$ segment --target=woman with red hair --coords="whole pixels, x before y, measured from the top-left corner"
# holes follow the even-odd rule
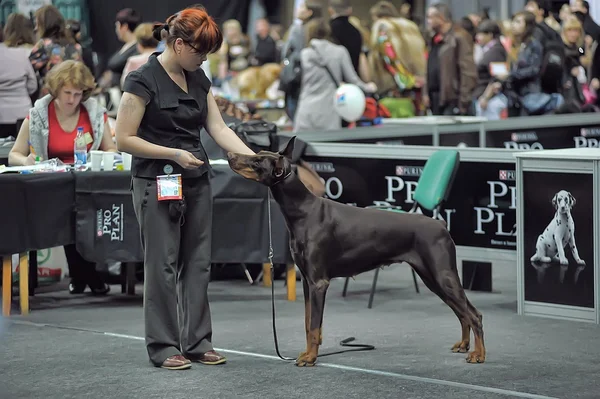
[[[222,34],[214,20],[200,7],[191,7],[170,16],[165,24],[155,25],[155,38],[166,41],[165,52],[152,54],[145,65],[127,75],[123,87],[124,92],[117,115],[116,132],[117,145],[120,150],[134,155],[131,170],[134,208],[139,224],[143,243],[145,268],[144,307],[146,344],[151,363],[158,367],[177,370],[190,368],[192,361],[212,365],[225,363],[225,358],[213,350],[211,319],[207,293],[211,263],[212,198],[208,175],[208,157],[201,143],[200,133],[203,126],[223,150],[237,153],[254,154],[224,122],[210,89],[211,83],[201,68],[208,54],[218,51],[223,41]]]

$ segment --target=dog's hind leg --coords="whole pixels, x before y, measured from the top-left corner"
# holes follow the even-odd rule
[[[457,316],[461,324],[462,330],[462,340],[458,347],[460,349],[470,344],[470,336],[469,327],[473,332],[475,340],[474,349],[466,358],[467,362],[472,363],[483,363],[485,360],[485,348],[483,338],[483,332],[482,315],[468,300],[459,278],[456,265],[456,251],[452,242],[447,242],[432,248],[428,261],[434,263],[426,265],[434,276],[433,284],[437,285],[437,289],[432,291],[436,293],[439,292],[438,296],[452,309]]]
[[[329,281],[322,280],[315,284],[310,284],[309,289],[309,303],[310,311],[309,330],[307,336],[307,352],[301,356],[296,361],[296,365],[301,367],[310,366],[314,366],[318,356],[318,350],[321,339],[321,333],[326,294],[329,286]]]
[[[441,287],[429,274],[422,271],[417,268],[416,270],[424,284],[445,303],[450,307],[457,317],[461,326],[461,340],[455,343],[451,349],[454,353],[466,353],[470,348],[470,325],[468,322],[457,309],[456,307],[452,305],[447,296],[444,292]]]

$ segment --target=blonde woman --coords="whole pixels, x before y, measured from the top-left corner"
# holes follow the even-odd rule
[[[249,40],[243,33],[241,25],[237,20],[230,19],[224,22],[223,27],[223,32],[224,40],[219,52],[220,57],[219,70],[219,79],[224,80],[231,74],[235,74],[247,68],[249,65],[250,45]]]
[[[90,96],[96,85],[89,69],[81,62],[69,60],[56,65],[47,75],[46,83],[49,94],[37,101],[22,125],[14,145],[9,154],[9,165],[33,165],[37,156],[43,160],[57,158],[66,163],[74,163],[73,147],[78,127],[83,127],[89,150],[116,151],[116,146],[112,140],[105,110]],[[71,280],[68,291],[72,294],[82,293],[88,285],[94,295],[103,295],[109,292],[109,286],[104,283],[96,270],[95,264],[87,261],[78,253],[75,244],[64,246]]]
[[[581,106],[585,103],[585,98],[583,92],[583,86],[587,81],[585,65],[589,65],[589,55],[585,52],[584,33],[583,26],[579,19],[574,15],[570,15],[563,22],[561,36],[565,49],[565,77],[564,81],[563,94],[567,103],[574,104]]]

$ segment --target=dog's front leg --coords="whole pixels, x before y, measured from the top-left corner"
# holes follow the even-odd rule
[[[576,245],[574,235],[574,231],[571,231],[570,234],[569,244],[573,257],[577,263],[577,264],[581,265],[585,265],[586,264],[584,260],[580,258],[580,256],[578,252],[578,249]]]
[[[310,300],[310,290],[308,282],[306,278],[302,275],[303,289],[305,305],[305,335],[307,343],[306,351],[302,352],[298,357],[296,363],[302,358],[304,358],[309,351],[310,347],[310,339],[309,335],[310,329],[310,317],[311,313]]]
[[[557,251],[560,264],[563,265],[568,265],[568,260],[565,253],[564,247],[563,236],[557,233],[554,236],[555,243],[557,247]]]
[[[321,340],[321,331],[326,293],[329,285],[329,281],[320,281],[320,282],[309,287],[309,304],[310,312],[309,329],[307,333],[307,352],[299,357],[296,361],[296,365],[301,367],[312,366],[315,364],[318,356],[318,350]]]

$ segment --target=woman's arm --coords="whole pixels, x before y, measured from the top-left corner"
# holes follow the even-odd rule
[[[125,152],[137,157],[153,159],[170,159],[173,157],[175,150],[170,148],[151,143],[137,136],[137,132],[145,112],[145,101],[140,97],[129,92],[125,92],[122,97],[118,111],[115,125],[117,147],[119,151]]]
[[[102,142],[100,144],[99,149],[103,151],[112,152],[116,152],[117,148],[112,138],[111,129],[108,119],[105,123],[104,128],[104,133],[102,138]]]
[[[27,77],[26,85],[28,92],[29,95],[31,95],[37,91],[38,87],[38,83],[36,75],[33,68],[30,63],[26,63]]]
[[[15,142],[11,150],[8,155],[8,162],[10,166],[18,166],[33,165],[35,162],[35,155],[30,153],[29,146],[29,119],[25,119],[21,126]]]
[[[354,69],[348,50],[344,46],[339,46],[341,55],[340,61],[342,70],[342,81],[356,85],[366,92],[375,92],[377,89],[374,83],[366,83],[361,80]]]
[[[175,149],[154,144],[147,141],[137,136],[137,132],[145,112],[145,101],[140,97],[129,92],[125,92],[122,97],[117,116],[116,128],[115,126],[117,147],[119,151],[128,153],[137,157],[152,159],[166,159],[177,163],[186,169],[194,169],[200,167],[204,162],[198,159],[189,152],[181,149]]]
[[[224,122],[220,111],[212,94],[209,92],[207,97],[208,111],[205,128],[209,134],[221,148],[228,152],[229,152],[253,155],[256,153],[246,146],[246,145]]]

